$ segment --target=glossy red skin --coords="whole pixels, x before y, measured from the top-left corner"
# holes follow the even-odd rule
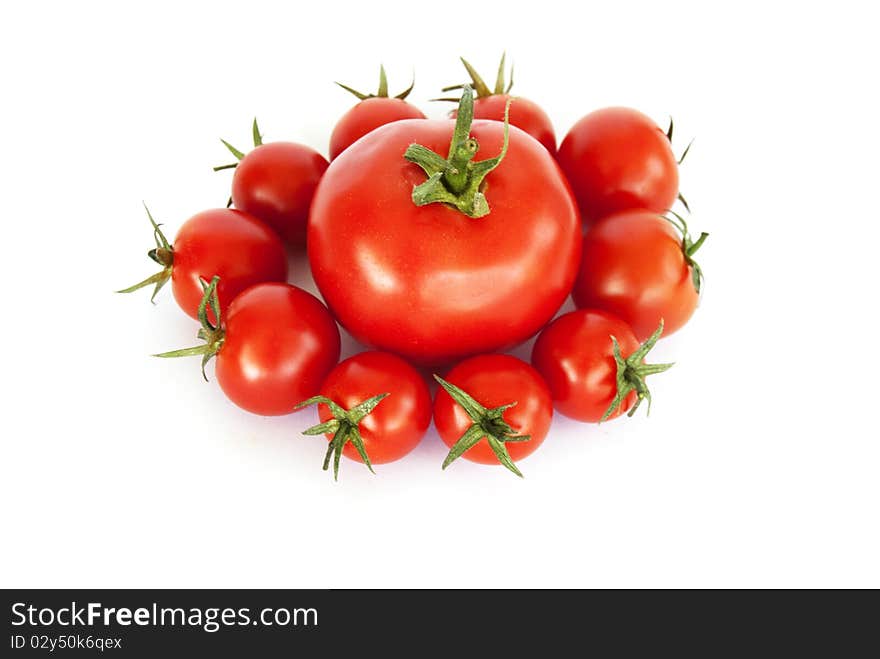
[[[531,362],[545,380],[552,394],[554,407],[563,415],[583,422],[599,422],[617,394],[616,379],[617,368],[613,353],[612,335],[618,339],[624,359],[638,349],[639,343],[629,326],[622,320],[605,312],[594,310],[577,310],[558,317],[542,331],[533,347]],[[633,391],[608,419],[617,418],[635,403],[636,395]]]
[[[663,319],[665,337],[681,328],[691,317],[698,303],[698,295],[692,280],[692,273],[683,253],[681,236],[667,220],[651,211],[640,210],[624,212],[607,217],[588,229],[583,240],[583,260],[572,293],[575,304],[581,308],[595,308],[614,313],[630,325],[639,340],[646,340],[655,330]]]
[[[227,397],[238,406],[252,413],[269,416],[292,413],[298,403],[316,394],[324,378],[338,360],[340,352],[340,336],[335,322],[321,302],[306,291],[285,283],[266,283],[250,287],[232,301],[225,316],[225,340],[216,357],[216,378]]]
[[[632,108],[612,107],[595,111],[580,119],[567,134],[560,146],[557,158],[573,189],[585,221],[591,222],[618,211],[643,208],[662,213],[671,208],[678,195],[679,182],[677,161],[665,133],[648,117]]]
[[[540,144],[513,126],[506,160],[487,176],[485,191],[491,212],[476,220],[440,203],[417,207],[411,201],[412,188],[426,180],[423,170],[401,157],[413,141],[441,153],[447,153],[454,125],[452,121],[406,120],[383,126],[367,135],[332,162],[316,193],[309,222],[308,253],[315,281],[336,318],[362,343],[403,356],[414,363],[436,365],[518,344],[538,331],[554,315],[569,293],[580,260],[580,225],[575,202],[555,161]],[[481,144],[478,159],[490,158],[501,151],[504,127],[497,122],[475,121],[471,132]]]
[[[509,115],[509,122],[528,133],[544,145],[551,154],[556,154],[556,140],[555,133],[551,120],[544,110],[534,102],[522,97],[514,96],[510,106]],[[474,117],[478,119],[494,120],[503,122],[505,106],[511,95],[507,94],[498,94],[474,99]],[[454,110],[450,115],[454,117],[458,114]]]
[[[195,214],[182,225],[173,242],[173,263],[171,281],[172,291],[179,306],[191,317],[198,319],[198,308],[204,294],[199,278],[209,281],[216,275],[220,277],[218,296],[222,310],[241,292],[252,285],[263,282],[286,281],[288,273],[288,262],[283,242],[265,223],[247,213],[232,209],[212,209]],[[213,314],[209,314],[213,323]]]
[[[321,386],[320,393],[348,410],[374,396],[384,393],[389,393],[358,425],[366,452],[372,464],[381,464],[398,460],[413,450],[425,435],[432,417],[432,403],[429,389],[421,375],[403,359],[389,353],[371,351],[358,354],[338,364],[328,375]],[[363,462],[356,448],[349,442],[344,447],[343,454],[350,459]],[[320,421],[325,422],[333,418],[328,407],[322,404],[319,408]],[[328,433],[327,438],[332,439],[333,435]]]
[[[445,376],[445,380],[459,387],[488,409],[517,401],[516,405],[504,411],[503,418],[517,433],[532,435],[528,441],[505,443],[511,458],[515,462],[533,453],[543,442],[550,428],[553,410],[550,391],[538,372],[526,363],[512,356],[496,354],[473,357],[458,364]],[[434,399],[434,423],[441,438],[450,449],[473,423],[462,407],[455,402],[441,386]],[[461,457],[480,464],[500,464],[485,438],[464,453]]]
[[[292,245],[304,244],[309,207],[316,187],[328,164],[327,160],[316,151],[304,145],[287,142],[273,142],[261,145],[247,154],[237,165],[232,183],[232,197],[235,207],[250,213],[267,223],[286,241]]]
[[[415,106],[403,100],[394,98],[375,97],[366,99],[354,106],[339,119],[331,135],[329,150],[331,160],[335,159],[343,151],[360,138],[378,127],[395,121],[407,119],[426,119],[425,115]]]

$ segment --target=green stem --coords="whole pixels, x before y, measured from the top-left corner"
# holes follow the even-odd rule
[[[384,65],[380,65],[380,78],[377,93],[373,94],[366,94],[337,81],[336,84],[353,95],[361,101],[373,98],[388,98],[389,96],[387,77],[384,67]],[[394,99],[405,100],[411,92],[414,87],[414,73],[409,87],[402,92],[394,96]]]
[[[163,358],[172,358],[194,356],[202,356],[201,367],[203,378],[208,380],[205,370],[207,364],[220,350],[225,340],[225,333],[222,327],[220,306],[217,289],[221,277],[215,275],[209,283],[202,279],[200,281],[204,290],[204,294],[198,308],[198,317],[201,327],[197,337],[205,341],[205,345],[203,345],[160,353],[152,356]],[[215,317],[215,323],[211,322],[208,316],[209,307]]]
[[[644,359],[662,335],[664,324],[661,319],[658,327],[651,336],[630,355],[624,359],[621,353],[620,346],[615,336],[610,337],[613,348],[613,355],[617,366],[616,385],[616,395],[600,420],[600,424],[606,420],[623,405],[630,394],[635,391],[637,395],[636,402],[628,413],[629,418],[633,416],[643,400],[648,400],[648,414],[650,414],[651,396],[645,380],[647,376],[663,372],[672,367],[673,363],[659,364],[645,364]]]
[[[468,450],[485,439],[500,463],[517,476],[524,477],[512,460],[506,446],[506,442],[521,442],[530,440],[530,435],[519,435],[503,418],[504,411],[516,405],[516,401],[490,409],[487,409],[466,392],[435,374],[434,378],[452,398],[469,416],[472,423],[450,450],[442,465],[444,470]]]
[[[148,257],[163,267],[163,269],[140,282],[115,292],[120,293],[130,293],[151,285],[155,285],[151,298],[151,302],[155,303],[156,295],[170,279],[172,275],[174,256],[173,248],[161,230],[160,225],[156,223],[145,203],[143,204],[153,229],[154,240],[156,247],[148,251]]]
[[[447,157],[442,156],[419,144],[411,144],[404,154],[404,158],[420,166],[428,177],[426,181],[413,187],[412,200],[418,206],[434,203],[446,203],[469,217],[478,218],[487,215],[491,210],[481,189],[488,174],[501,163],[507,152],[509,141],[509,98],[505,108],[503,146],[498,156],[474,163],[473,159],[479,149],[479,143],[470,134],[473,117],[473,91],[469,85],[465,85],[460,99],[455,126]]]
[[[324,459],[323,468],[326,472],[329,468],[331,457],[333,461],[334,480],[338,480],[338,474],[341,455],[346,444],[350,443],[354,446],[365,465],[371,472],[375,473],[373,469],[360,432],[359,424],[367,415],[371,413],[380,402],[390,394],[382,393],[366,400],[347,411],[328,397],[320,395],[314,396],[296,405],[296,409],[301,409],[313,404],[326,404],[334,418],[306,429],[302,434],[311,436],[333,434]]]
[[[692,240],[686,220],[680,215],[670,209],[669,214],[673,217],[664,216],[679,232],[682,236],[681,247],[686,261],[691,268],[693,285],[698,295],[700,295],[703,278],[703,273],[699,264],[694,260],[693,256],[700,248],[709,236],[707,232],[702,232],[696,241]]]

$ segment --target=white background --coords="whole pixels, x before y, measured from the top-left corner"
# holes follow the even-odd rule
[[[2,245],[2,456],[0,460],[0,586],[181,587],[568,586],[880,586],[878,515],[880,434],[876,431],[878,186],[880,182],[876,22],[868,3],[741,3],[728,11],[710,3],[451,3],[464,17],[433,3],[388,3],[9,3],[0,8]],[[172,236],[182,221],[199,210],[225,203],[231,174],[210,171],[229,159],[217,138],[247,147],[250,121],[257,114],[267,139],[299,140],[324,152],[334,122],[355,100],[331,83],[334,79],[371,91],[384,61],[395,93],[417,75],[413,101],[438,118],[446,108],[425,101],[464,77],[456,56],[465,55],[490,78],[504,47],[516,64],[516,92],[540,102],[553,117],[560,139],[577,117],[607,104],[635,105],[662,123],[675,115],[679,148],[697,138],[682,174],[696,229],[712,232],[700,255],[707,278],[703,303],[689,326],[657,346],[655,360],[676,360],[675,369],[653,379],[653,415],[595,427],[558,419],[542,449],[520,464],[527,478],[461,461],[441,473],[444,447],[432,430],[412,456],[372,474],[346,460],[337,483],[319,468],[326,445],[298,433],[314,421],[314,411],[267,420],[229,405],[215,383],[202,383],[196,360],[159,361],[148,354],[193,343],[196,329],[165,290],[155,308],[144,294],[120,297],[111,292],[149,274],[150,231],[140,204],[144,198]],[[296,263],[296,283],[308,282],[305,264]]]

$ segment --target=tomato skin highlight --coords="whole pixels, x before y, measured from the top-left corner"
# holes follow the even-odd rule
[[[557,318],[541,332],[533,347],[531,361],[536,370],[542,375],[550,390],[555,408],[565,416],[584,422],[599,422],[617,394],[617,367],[613,354],[612,335],[619,341],[622,355],[626,357],[638,349],[639,343],[629,326],[622,320],[609,313],[592,309],[569,312]],[[630,409],[638,396],[633,391],[607,419],[613,419]]]
[[[504,411],[503,418],[519,434],[532,435],[527,442],[509,442],[505,444],[512,460],[517,461],[533,453],[545,439],[551,424],[553,409],[550,390],[538,372],[523,361],[509,355],[493,354],[473,357],[459,363],[443,378],[464,390],[486,408],[492,408],[516,401],[516,405]],[[434,423],[441,438],[450,449],[474,422],[441,386],[437,391],[434,401]],[[460,456],[476,463],[498,465],[499,461],[484,438]]]
[[[556,154],[556,138],[552,122],[546,112],[534,102],[525,98],[508,94],[494,94],[490,96],[474,99],[474,118],[503,122],[505,109],[508,99],[513,98],[509,111],[509,120],[510,124],[519,128],[529,134],[536,139],[552,154]],[[457,116],[457,110],[450,113],[453,118]]]
[[[194,319],[198,319],[198,308],[204,294],[199,278],[209,281],[217,274],[221,279],[218,289],[221,311],[241,292],[252,285],[263,282],[285,282],[288,274],[288,261],[283,243],[268,225],[248,213],[233,209],[211,209],[196,214],[182,225],[173,242],[173,263],[171,281],[173,294],[180,308]]]
[[[582,118],[572,127],[560,146],[557,158],[571,185],[585,221],[589,223],[616,212],[640,208],[662,213],[671,208],[677,197],[679,189],[678,163],[666,134],[648,117],[633,108],[611,107],[595,111]]]
[[[667,220],[652,211],[639,210],[619,213],[605,218],[588,229],[583,240],[583,259],[572,293],[573,300],[578,308],[597,308],[613,313],[630,325],[639,340],[645,340],[656,328],[661,319],[665,322],[664,337],[685,325],[697,307],[699,297],[692,280],[691,270],[683,253],[681,237]]]
[[[537,332],[561,306],[572,286],[580,258],[580,221],[574,200],[556,162],[539,143],[515,127],[510,127],[510,146],[502,163],[486,177],[485,192],[491,212],[476,220],[440,203],[417,207],[411,199],[413,187],[425,181],[425,174],[418,166],[403,159],[403,154],[414,141],[441,154],[448,150],[454,123],[446,120],[405,120],[382,126],[357,142],[331,163],[316,193],[309,221],[308,251],[315,281],[336,318],[362,343],[403,356],[416,364],[446,364],[463,357],[515,345]],[[477,160],[497,156],[503,144],[503,125],[495,121],[475,121],[470,132],[481,144]]]
[[[401,99],[384,97],[375,97],[365,99],[354,106],[341,117],[335,126],[330,139],[329,152],[331,161],[337,157],[348,147],[363,136],[380,126],[396,121],[407,119],[426,119],[424,113],[413,105]]]
[[[296,246],[304,244],[309,207],[316,187],[328,164],[327,160],[316,151],[304,145],[288,142],[273,142],[258,146],[244,156],[235,168],[232,184],[232,198],[235,208],[248,212],[270,225],[286,242]]]
[[[316,394],[324,378],[338,360],[340,352],[340,336],[335,322],[321,302],[308,292],[286,283],[264,283],[249,288],[232,301],[224,317],[225,340],[216,356],[216,379],[227,397],[238,406],[252,413],[268,416],[290,414],[298,403]]]
[[[403,359],[389,353],[367,351],[353,356],[339,363],[328,375],[321,386],[320,393],[346,409],[350,409],[372,397],[384,393],[389,393],[358,425],[367,454],[373,464],[389,463],[400,459],[412,451],[424,436],[430,424],[432,415],[432,403],[429,389],[422,376]],[[355,447],[348,442],[343,449],[343,455],[358,462],[363,462]],[[333,418],[327,405],[321,404],[318,409],[320,421],[325,422]],[[333,438],[333,434],[327,434],[328,441]]]

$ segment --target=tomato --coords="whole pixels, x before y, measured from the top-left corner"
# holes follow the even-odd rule
[[[263,220],[291,245],[304,245],[309,207],[317,185],[328,165],[327,160],[316,151],[304,145],[288,142],[274,142],[258,146],[242,158],[236,168],[232,183],[232,201],[236,208],[246,211]]]
[[[248,213],[231,209],[212,209],[196,214],[185,222],[177,233],[173,246],[169,243],[147,209],[148,216],[153,226],[157,247],[148,253],[152,259],[163,266],[163,270],[142,282],[120,292],[130,292],[155,283],[153,297],[170,278],[174,296],[181,309],[193,318],[198,318],[198,309],[204,293],[200,278],[208,280],[215,275],[221,277],[218,292],[222,310],[244,289],[261,282],[284,282],[288,273],[288,262],[283,243],[268,226]],[[209,310],[210,319],[215,319]]]
[[[650,335],[662,319],[665,324],[665,335],[670,334],[684,325],[697,307],[702,271],[692,258],[708,235],[703,233],[696,242],[692,242],[685,225],[679,215],[670,220],[652,211],[639,210],[622,212],[605,218],[587,229],[583,242],[583,259],[572,294],[577,307],[602,309],[616,314],[631,326],[637,338],[643,340]]]
[[[443,378],[436,377],[441,386],[434,399],[434,422],[440,437],[452,449],[443,464],[444,469],[459,456],[480,464],[501,464],[522,477],[514,462],[532,454],[545,439],[550,427],[552,415],[552,403],[550,391],[538,372],[526,363],[512,356],[495,354],[476,356],[459,363]]]
[[[299,407],[318,402],[320,423],[303,434],[325,433],[330,442],[323,467],[328,468],[331,455],[334,456],[334,474],[338,474],[340,454],[366,464],[372,471],[372,463],[380,464],[399,460],[414,449],[424,436],[430,424],[432,413],[432,403],[429,390],[422,376],[400,357],[387,353],[371,351],[358,354],[343,361],[331,370],[321,386],[319,395],[303,402]]]
[[[300,246],[304,243],[309,207],[317,184],[328,165],[327,160],[316,151],[304,145],[290,142],[276,142],[264,144],[255,118],[252,127],[254,149],[246,154],[221,139],[226,148],[238,159],[237,163],[215,167],[215,171],[234,168],[230,204],[261,219],[274,229],[285,241],[294,246]]]
[[[324,378],[338,360],[340,352],[340,336],[335,322],[321,302],[306,291],[285,283],[263,283],[251,287],[233,299],[219,324],[210,322],[204,312],[199,315],[203,326],[198,336],[206,341],[206,345],[157,355],[163,357],[203,355],[203,366],[212,357],[216,357],[215,373],[219,385],[229,399],[244,410],[261,415],[281,415],[291,413],[301,401],[317,393]],[[219,277],[214,277],[206,289],[202,304],[202,311],[209,305],[219,314],[216,293]]]
[[[456,123],[444,120],[406,120],[380,127],[354,144],[330,165],[316,192],[309,221],[308,253],[315,281],[336,318],[359,340],[380,350],[393,352],[419,364],[444,364],[469,355],[493,351],[522,342],[548,322],[567,297],[576,274],[581,250],[580,227],[576,206],[558,166],[546,150],[516,127],[510,127],[508,149],[503,153],[505,124],[476,120],[470,128],[467,110]],[[428,178],[423,167],[442,166],[453,172],[445,158],[427,150],[446,152],[454,132],[461,160],[454,171],[468,178],[460,195],[451,192],[442,171]],[[469,160],[477,148],[497,157],[475,162]],[[463,96],[464,103],[474,102],[469,90]]]
[[[509,93],[513,83],[511,68],[510,82],[506,86],[504,72],[505,56],[502,56],[494,89],[491,90],[470,64],[461,57],[461,60],[469,74],[477,97],[474,103],[474,118],[503,121],[508,100],[514,99],[509,111],[509,122],[537,139],[551,153],[556,153],[556,140],[554,128],[548,115],[538,104],[521,96],[512,97]],[[447,91],[461,86],[456,86],[443,89]],[[450,114],[456,117],[456,110]]]
[[[578,121],[565,137],[559,149],[557,158],[572,187],[585,220],[591,222],[618,211],[634,209],[646,209],[661,213],[669,210],[677,198],[679,182],[677,161],[666,134],[648,117],[634,109],[611,107],[592,112]]]
[[[650,407],[650,393],[644,382],[645,376],[667,370],[672,364],[644,364],[645,356],[662,334],[662,323],[652,336],[641,346],[630,328],[623,320],[603,311],[591,310],[578,310],[560,316],[541,332],[533,347],[531,362],[549,386],[556,409],[564,415],[580,421],[597,422],[615,418],[628,410],[633,414],[643,399],[647,399]]]
[[[376,95],[366,95],[339,83],[339,85],[359,98],[360,102],[343,115],[336,124],[331,135],[329,148],[330,160],[334,159],[353,143],[363,136],[380,126],[403,119],[426,119],[425,115],[413,105],[405,101],[413,86],[393,98],[388,97],[387,82],[384,67],[380,67],[380,86]]]

